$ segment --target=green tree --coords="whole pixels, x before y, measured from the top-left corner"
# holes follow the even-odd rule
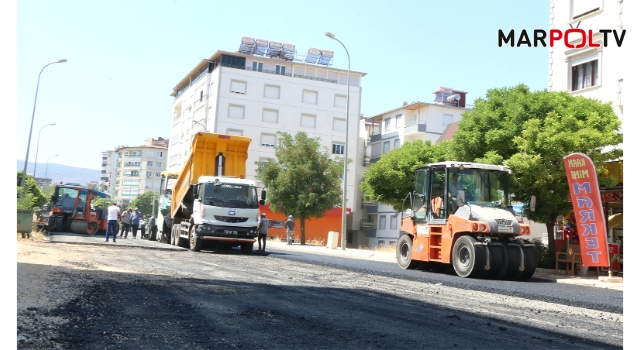
[[[394,210],[401,211],[402,207],[402,203],[407,193],[413,191],[414,187],[414,178],[415,170],[419,167],[429,163],[442,161],[447,159],[449,152],[450,142],[443,142],[436,145],[432,146],[430,141],[417,140],[412,142],[406,142],[400,147],[392,150],[388,153],[382,156],[378,162],[372,164],[369,169],[365,174],[365,178],[360,187],[366,198],[375,200],[382,203],[393,206]]]
[[[263,182],[268,190],[267,202],[273,211],[287,215],[292,215],[300,220],[301,234],[301,244],[305,244],[305,219],[322,217],[325,212],[340,204],[342,194],[340,177],[343,172],[343,159],[338,158],[332,159],[326,148],[321,146],[318,138],[309,138],[305,132],[299,132],[295,136],[282,132],[278,132],[279,137],[278,144],[275,148],[275,158],[261,164],[257,162],[258,167],[256,177]]]
[[[23,172],[19,171],[17,174],[17,205],[18,209],[32,209],[40,207],[44,205],[47,201],[47,200],[40,188],[38,186],[35,180],[31,175],[27,175],[25,179],[25,183],[24,188],[20,187]]]
[[[554,223],[558,215],[566,214],[570,210],[569,189],[562,157],[575,152],[584,153],[593,160],[600,178],[600,185],[609,184],[614,180],[605,176],[604,163],[621,157],[622,150],[611,147],[622,143],[621,123],[609,103],[603,103],[598,100],[572,96],[566,92],[530,91],[524,84],[511,88],[493,89],[488,91],[486,97],[477,99],[473,110],[464,113],[457,132],[453,139],[452,151],[457,160],[483,162],[498,164],[502,162],[513,169],[511,188],[516,200],[525,204],[525,214],[529,219],[546,224],[550,249],[554,250]],[[536,197],[535,212],[529,207],[531,195]]]
[[[105,198],[99,198],[94,201],[93,202],[94,207],[97,208],[108,208],[111,204],[113,202],[111,199]]]
[[[152,211],[153,207],[158,208],[158,202],[159,194],[155,192],[151,191],[147,191],[140,195],[138,195],[131,205],[128,207],[133,208],[137,207],[142,215],[153,215]]]

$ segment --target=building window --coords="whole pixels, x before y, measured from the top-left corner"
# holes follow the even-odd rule
[[[578,60],[572,62],[571,73],[571,78],[572,84],[571,91],[574,91],[598,85],[599,80],[598,71],[598,61],[597,56],[591,56],[589,57]]]
[[[148,153],[148,157],[152,157],[154,156],[154,152],[153,151],[149,151]],[[174,137],[176,136],[172,137],[172,140]]]
[[[146,171],[146,176],[147,178],[151,178],[152,174],[152,172],[150,171]]]
[[[254,60],[253,65],[253,70],[256,71],[262,72],[263,67],[263,63],[261,62],[255,62]]]
[[[278,121],[278,111],[276,110],[267,109],[263,109],[263,114],[262,121],[264,122],[273,123],[277,123]]]
[[[231,82],[231,92],[241,94],[245,94],[246,92],[246,82],[233,80]]]
[[[153,165],[153,161],[147,161],[147,167],[152,167]]]
[[[229,112],[228,116],[229,118],[240,119],[244,119],[244,106],[236,105],[229,105]]]
[[[576,19],[592,13],[602,9],[603,4],[603,0],[571,0],[571,7],[572,19]]]
[[[159,178],[160,176],[161,178],[161,172],[155,172],[155,176]]]
[[[333,143],[332,146],[332,154],[340,154],[340,155],[344,154],[344,144]]]
[[[300,125],[304,127],[315,128],[316,122],[316,116],[314,115],[306,114],[302,114],[301,117],[301,123]]]
[[[265,165],[272,159],[266,158],[259,158],[258,165],[260,170],[264,169]]]
[[[390,229],[392,230],[396,230],[397,228],[397,219],[398,219],[396,215],[391,215],[390,218]]]
[[[276,141],[276,135],[272,134],[262,134],[261,137],[261,146],[271,147],[275,147]]]
[[[346,108],[347,104],[347,97],[343,95],[335,95],[334,103],[334,107],[342,108]]]
[[[279,99],[280,88],[279,86],[269,85],[265,85],[264,96],[266,98]]]
[[[353,232],[347,232],[347,243],[352,244],[353,242]]]
[[[388,131],[390,130],[391,122],[391,118],[386,118],[384,122],[385,123],[384,126],[384,131]]]
[[[383,154],[387,154],[389,152],[390,148],[390,141],[385,141],[383,144]]]
[[[334,118],[333,125],[333,129],[334,131],[338,131],[345,132],[346,130],[346,120],[344,119]]]
[[[385,215],[381,215],[379,219],[379,229],[385,229],[386,227],[386,217]]]
[[[453,121],[453,115],[449,114],[443,114],[442,123],[443,126],[446,126],[452,123]]]
[[[157,152],[156,155],[156,157],[161,158],[163,157],[163,152]]]
[[[203,98],[203,93],[204,93],[202,89],[200,92],[199,101],[202,102]]]
[[[285,66],[277,65],[276,66],[276,74],[285,75],[285,70],[286,72]]]
[[[229,135],[242,136],[242,130],[236,129],[227,129],[227,134]]]
[[[401,124],[402,114],[395,116],[395,125],[396,123],[395,127],[396,129],[400,129],[401,128]]]
[[[378,240],[378,247],[384,247],[385,243],[385,241],[383,240]]]
[[[157,167],[161,168],[162,166],[162,162],[156,162],[156,167]]]
[[[394,149],[397,148],[401,147],[400,146],[400,139],[398,138],[399,139],[395,139],[394,142]]]
[[[303,103],[313,104],[317,104],[317,92],[313,91],[303,90]]]

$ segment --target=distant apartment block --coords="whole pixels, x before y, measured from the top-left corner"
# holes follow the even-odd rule
[[[107,193],[120,205],[128,205],[140,194],[150,191],[158,191],[160,187],[161,172],[167,169],[167,155],[168,140],[160,137],[157,139],[147,138],[145,145],[135,146],[119,146],[112,150],[102,152],[101,183],[107,185]]]
[[[407,142],[418,140],[429,140],[432,144],[450,138],[457,129],[456,125],[461,120],[463,112],[471,108],[466,101],[466,92],[445,87],[441,87],[434,93],[435,97],[433,102],[404,102],[401,106],[362,120],[360,130],[360,142],[363,146],[362,161],[357,163],[361,166],[359,181],[364,181],[364,174],[372,163],[379,161],[385,154]],[[360,229],[357,236],[352,237],[355,245],[363,245],[371,247],[394,244],[400,235],[401,215],[390,206],[373,201],[362,200],[362,211]],[[362,199],[363,195],[359,190],[358,194]]]
[[[350,96],[349,119],[346,115],[347,95],[347,70],[332,68],[333,51],[311,48],[299,54],[294,45],[272,41],[243,37],[236,52],[217,51],[209,58],[201,61],[177,83],[171,94],[175,99],[172,107],[168,165],[168,171],[180,171],[187,159],[193,134],[203,131],[246,136],[252,138],[247,163],[247,178],[257,181],[255,163],[274,158],[274,146],[278,143],[276,132],[281,131],[293,134],[303,131],[311,137],[319,137],[322,145],[337,156],[344,156],[347,122],[349,135],[348,157],[355,160],[358,149],[358,130],[362,89],[361,82],[366,73],[351,71],[349,91]],[[359,181],[356,177],[356,163],[352,162],[348,170],[347,183],[347,208],[356,208],[360,206],[357,196]],[[347,228],[358,230],[359,220],[350,220]],[[334,42],[319,35],[316,41],[335,46]]]

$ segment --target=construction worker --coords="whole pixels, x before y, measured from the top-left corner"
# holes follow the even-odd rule
[[[289,215],[287,220],[285,222],[286,231],[287,239],[287,243],[288,245],[292,245],[293,241],[293,235],[295,227],[295,222],[292,215]]]
[[[266,244],[266,240],[268,233],[269,221],[266,217],[266,213],[262,213],[258,228],[258,239],[259,247],[258,251],[260,251],[265,252]]]

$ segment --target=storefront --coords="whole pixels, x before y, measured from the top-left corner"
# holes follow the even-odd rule
[[[622,160],[605,164],[606,171],[605,176],[611,176],[617,179],[617,185],[613,187],[601,188],[600,192],[603,209],[605,216],[605,222],[607,226],[607,239],[612,269],[618,276],[622,276],[623,266],[623,183],[622,170],[623,164]],[[569,245],[580,245],[577,229],[575,215],[573,210],[566,215],[557,218],[555,229],[555,246],[556,252],[565,252]],[[607,269],[605,268],[601,270],[606,273]]]
[[[618,256],[612,260],[612,266],[614,271],[618,271],[620,276],[623,269],[622,265],[623,261],[623,179],[623,161],[608,162],[605,166],[607,171],[607,175],[615,177],[619,183],[616,186],[608,188],[601,188],[601,198],[607,221],[608,242],[610,243],[610,255]],[[618,252],[615,251],[617,248]]]

